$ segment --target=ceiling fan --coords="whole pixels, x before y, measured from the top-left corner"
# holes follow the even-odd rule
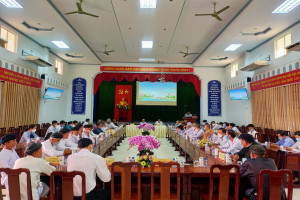
[[[219,14],[223,12],[229,8],[231,7],[229,6],[227,6],[220,10],[216,12],[216,2],[213,2],[214,6],[214,12],[210,14],[195,14],[195,16],[211,16],[217,19],[217,20],[222,21],[222,18],[219,17]]]
[[[188,50],[188,46],[186,47],[187,51],[185,52],[180,51],[178,52],[185,55],[182,57],[190,56],[188,55],[200,54],[198,53],[189,53]]]
[[[82,6],[83,0],[80,0],[80,2],[76,2],[77,7],[78,9],[77,11],[65,13],[65,15],[76,14],[82,14],[98,18],[99,16],[93,14],[83,11]]]
[[[102,53],[108,55],[110,54],[108,53],[115,52],[115,50],[106,50],[106,49],[108,45],[105,45],[105,51],[97,51]]]

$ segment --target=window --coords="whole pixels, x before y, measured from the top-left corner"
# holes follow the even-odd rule
[[[63,74],[63,63],[61,61],[55,60],[55,72],[61,75]]]
[[[17,51],[17,35],[7,29],[3,27],[2,26],[0,31],[1,35],[1,39],[2,38],[8,41],[9,42],[5,44],[5,49],[14,53],[18,52]]]
[[[286,54],[286,50],[285,47],[291,44],[291,33],[290,33],[288,34],[287,34],[283,36],[275,41],[275,58],[278,58]]]
[[[236,77],[238,73],[238,63],[234,63],[236,64],[231,65],[231,77]]]

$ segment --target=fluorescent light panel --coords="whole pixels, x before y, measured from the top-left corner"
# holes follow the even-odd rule
[[[140,0],[140,8],[156,8],[157,0]]]
[[[287,0],[283,2],[280,6],[275,9],[272,13],[288,13],[293,9],[297,7],[300,3],[300,0]]]
[[[142,48],[152,48],[153,46],[153,41],[142,41]]]
[[[14,0],[0,0],[0,4],[1,3],[5,6],[9,8],[23,8],[19,3]]]
[[[233,51],[237,50],[241,45],[242,47],[242,44],[232,44],[228,46],[225,50],[226,51]]]
[[[62,48],[69,48],[69,46],[62,41],[52,41],[52,43],[54,43],[57,47]]]
[[[152,62],[156,60],[153,58],[139,58],[139,61],[150,62]]]

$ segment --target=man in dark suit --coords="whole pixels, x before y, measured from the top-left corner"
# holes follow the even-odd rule
[[[250,198],[252,200],[256,200],[257,197],[258,185],[259,174],[261,170],[268,169],[273,170],[277,170],[277,168],[273,159],[269,158],[264,158],[264,156],[266,152],[264,147],[260,145],[252,145],[250,148],[250,155],[251,159],[243,163],[240,168],[241,181],[240,188],[240,200],[244,197]],[[265,200],[269,200],[269,178],[270,177],[266,176],[263,179],[264,186],[263,187],[263,199]],[[286,195],[283,187],[282,185],[281,198],[282,200],[286,200]]]

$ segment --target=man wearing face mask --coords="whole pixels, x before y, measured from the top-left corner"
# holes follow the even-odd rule
[[[220,150],[218,151],[222,152],[229,153],[233,154],[240,151],[243,147],[240,140],[236,137],[236,133],[232,130],[227,130],[226,134],[229,139],[228,141],[225,145],[219,146]]]
[[[45,134],[45,138],[49,138],[49,135],[47,134],[53,133],[57,133],[58,131],[56,127],[58,126],[58,122],[55,120],[52,121],[52,126],[50,126],[47,130]]]
[[[248,124],[247,129],[248,127],[248,134],[252,135],[253,137],[254,139],[255,137],[257,132],[255,131],[254,126],[253,124]]]
[[[297,142],[292,146],[290,147],[285,147],[287,150],[292,151],[299,153],[300,153],[300,131],[296,131],[294,134],[295,137]]]
[[[49,139],[43,142],[42,145],[43,154],[43,158],[48,157],[55,157],[60,156],[67,155],[72,153],[72,150],[63,147],[59,145],[60,140],[64,137],[63,136],[61,133],[52,133],[52,134]]]
[[[63,128],[65,127],[65,123],[67,123],[63,120],[59,122],[61,123],[60,124],[56,126],[56,128],[58,131],[58,132]]]
[[[73,127],[71,130],[71,131],[68,137],[68,142],[69,140],[72,144],[77,145],[79,140],[80,140],[79,132],[79,128],[77,127]]]
[[[36,130],[36,126],[35,124],[31,124],[30,126],[29,124],[29,130],[23,133],[22,137],[21,138],[19,143],[23,143],[27,142],[28,139],[34,139],[38,140],[40,139],[36,133],[35,134]]]
[[[92,140],[93,142],[94,145],[95,143],[94,137],[95,138],[99,136],[97,135],[92,132],[93,126],[94,125],[88,124],[83,126],[85,127],[84,128],[82,134],[82,138],[88,138]]]
[[[218,140],[218,136],[215,135],[215,133],[208,130],[207,131],[206,130],[204,134],[204,138],[207,137],[207,139],[211,142],[209,143],[214,143]]]
[[[290,147],[294,145],[295,142],[288,136],[287,132],[280,130],[278,130],[277,133],[279,140],[276,144],[278,146]]]
[[[0,168],[10,168],[12,169],[14,165],[16,160],[20,158],[19,157],[15,150],[14,150],[17,143],[16,140],[16,135],[14,134],[8,134],[2,137],[2,143],[4,146],[4,147],[0,153]],[[7,174],[1,172],[1,184],[8,188]]]
[[[221,145],[219,146],[225,145],[228,141],[229,139],[227,135],[226,134],[226,129],[222,128],[219,128],[217,132],[218,136],[218,138],[216,142],[214,143],[217,145]]]

